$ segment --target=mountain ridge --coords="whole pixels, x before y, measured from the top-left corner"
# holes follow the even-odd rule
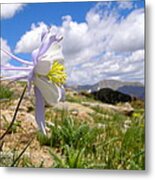
[[[142,83],[138,82],[129,82],[114,80],[110,79],[112,80],[106,80],[98,81],[100,82],[93,84],[95,85],[80,85],[72,87],[71,88],[77,91],[81,91],[86,90],[84,91],[93,92],[101,90],[99,89],[109,88],[113,90],[116,90],[123,93],[127,94],[131,96],[136,97],[140,99],[144,100],[145,91],[144,86]]]

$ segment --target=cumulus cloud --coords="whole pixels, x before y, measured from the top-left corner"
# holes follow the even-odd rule
[[[132,12],[130,13],[128,17],[122,20],[119,24],[115,24],[115,26],[113,30],[113,36],[109,44],[109,48],[112,50],[119,51],[132,51],[144,48],[144,11],[143,9],[139,9]]]
[[[1,59],[0,63],[1,65],[10,66],[11,66],[10,61],[11,60],[9,56],[4,53],[5,52],[0,51],[1,58],[0,61]],[[2,38],[0,38],[0,40],[1,48],[7,50],[9,53],[11,51],[10,47],[7,42],[8,41]],[[0,76],[3,76],[8,75],[6,76],[13,75],[14,73],[18,73],[16,72],[8,72],[3,70],[0,72]]]
[[[0,56],[1,54],[0,59],[0,65],[10,67],[14,67],[11,62],[12,59],[5,53],[2,51],[0,51]],[[11,76],[13,76],[18,74],[19,75],[25,75],[26,73],[27,72],[17,71],[11,71],[1,70],[0,72],[0,76],[8,76],[6,77]],[[7,40],[6,40],[2,38],[0,38],[0,46],[1,44],[0,48],[9,51],[7,52],[11,52],[11,49],[9,45],[8,44]]]
[[[38,47],[40,43],[40,36],[43,30],[44,29],[48,27],[42,22],[41,22],[39,23],[38,24],[38,25],[33,24],[31,25],[31,29],[24,34],[17,43],[16,45],[15,52],[17,53],[21,53],[21,52],[25,53],[29,53],[33,51],[34,49],[38,48]]]
[[[111,7],[111,2],[109,3],[106,2],[106,9],[105,6],[105,2],[102,3],[99,3],[94,7],[86,14],[86,18],[84,22],[80,22],[73,21],[72,17],[69,15],[62,17],[62,26],[51,26],[51,29],[63,35],[64,38],[62,43],[63,47],[63,52],[66,60],[65,63],[67,68],[68,78],[68,84],[93,84],[101,80],[106,79],[116,79],[128,81],[139,81],[143,82],[144,78],[144,9],[133,9],[126,17],[122,17],[119,13],[119,9]],[[15,52],[19,53],[24,52],[31,52],[36,48],[37,48],[40,42],[39,37],[42,29],[47,27],[45,23],[42,22],[37,25],[33,24],[30,30],[25,33],[17,43],[16,46]],[[119,3],[120,8],[125,8]],[[129,4],[126,4],[126,8],[129,8]]]
[[[71,80],[74,79],[74,83],[77,84],[79,83],[79,78],[81,84],[92,84],[96,83],[104,79],[114,79],[126,81],[137,81],[137,80],[143,83],[144,73],[144,50],[138,50],[131,53],[124,54],[124,53],[119,54],[112,52],[107,52],[100,56],[99,60],[94,60],[83,63],[80,68],[73,68],[71,72],[70,71]]]
[[[1,18],[4,19],[12,18],[16,13],[22,10],[25,5],[26,4],[1,4],[1,11],[0,15],[1,13]]]
[[[133,2],[129,1],[126,1],[122,2],[124,1],[120,2],[122,1],[118,2],[118,8],[121,9],[125,10],[126,9],[132,9],[134,5],[133,6]]]
[[[1,51],[0,55],[1,53],[1,65],[5,65],[8,64],[8,63],[10,59],[10,57],[3,52]],[[7,42],[7,41],[2,38],[0,38],[0,40],[1,48],[6,50],[10,52],[11,50]]]

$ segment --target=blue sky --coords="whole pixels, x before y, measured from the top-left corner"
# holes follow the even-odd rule
[[[21,12],[16,14],[14,18],[8,19],[2,19],[1,22],[1,36],[8,40],[8,42],[13,48],[16,44],[16,43],[22,35],[23,34],[29,29],[32,23],[37,23],[43,20],[46,24],[50,25],[54,24],[60,26],[62,22],[61,17],[67,15],[71,15],[73,19],[77,21],[77,22],[81,22],[85,20],[85,16],[87,12],[92,6],[96,4],[95,2],[88,2],[90,3],[85,2],[71,3],[65,2],[67,3],[37,3],[27,4]]]
[[[73,84],[92,84],[103,79],[113,79],[127,81],[135,81],[144,82],[144,76],[144,57],[144,1],[140,0],[132,2],[106,2],[98,3],[100,2],[52,3],[37,3],[27,4],[23,6],[20,4],[17,8],[16,4],[8,4],[7,8],[2,6],[1,33],[2,45],[6,47],[17,55],[24,58],[31,59],[30,55],[34,47],[37,47],[37,41],[33,36],[33,31],[37,32],[44,26],[48,26],[55,27],[59,33],[63,31],[64,40],[63,44],[64,50],[64,54],[66,61],[67,72],[69,77],[68,83]],[[1,58],[3,63],[20,66],[20,64],[3,56]],[[90,67],[94,71],[90,75]],[[28,40],[32,39],[31,44]],[[132,75],[136,72],[135,76]]]

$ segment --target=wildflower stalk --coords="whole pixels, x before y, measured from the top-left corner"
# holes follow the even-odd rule
[[[35,137],[35,136],[31,139],[30,140],[23,150],[22,151],[14,161],[11,165],[11,167],[13,167],[17,164],[15,163],[18,163],[21,157],[30,145],[34,139]]]
[[[64,101],[64,96],[65,94],[63,85],[64,85],[66,78],[66,74],[64,66],[64,57],[63,57],[61,45],[59,43],[62,39],[62,37],[57,38],[57,35],[54,35],[50,28],[46,28],[46,29],[42,31],[40,44],[38,48],[33,50],[31,60],[34,62],[27,61],[18,57],[4,49],[1,49],[3,52],[13,59],[23,64],[28,66],[22,66],[20,67],[16,66],[12,67],[6,66],[1,66],[1,70],[10,71],[14,71],[18,70],[19,71],[24,72],[25,75],[11,76],[5,77],[0,79],[1,81],[8,80],[15,80],[13,81],[22,80],[26,80],[28,83],[28,89],[30,92],[31,86],[32,82],[33,83],[34,93],[35,91],[34,95],[36,100],[35,113],[35,118],[39,128],[46,136],[45,123],[45,104],[52,106],[60,101]],[[0,139],[1,139],[6,135],[3,135]]]
[[[26,85],[19,100],[16,108],[15,111],[14,115],[11,122],[9,126],[2,136],[0,138],[0,142],[6,135],[6,133],[7,135],[9,131],[13,125],[16,119],[17,114],[21,103],[25,93],[27,86],[28,85]]]

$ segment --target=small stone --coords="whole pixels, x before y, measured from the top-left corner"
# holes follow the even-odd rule
[[[71,114],[75,116],[77,116],[79,113],[78,109],[75,109],[71,111]]]

